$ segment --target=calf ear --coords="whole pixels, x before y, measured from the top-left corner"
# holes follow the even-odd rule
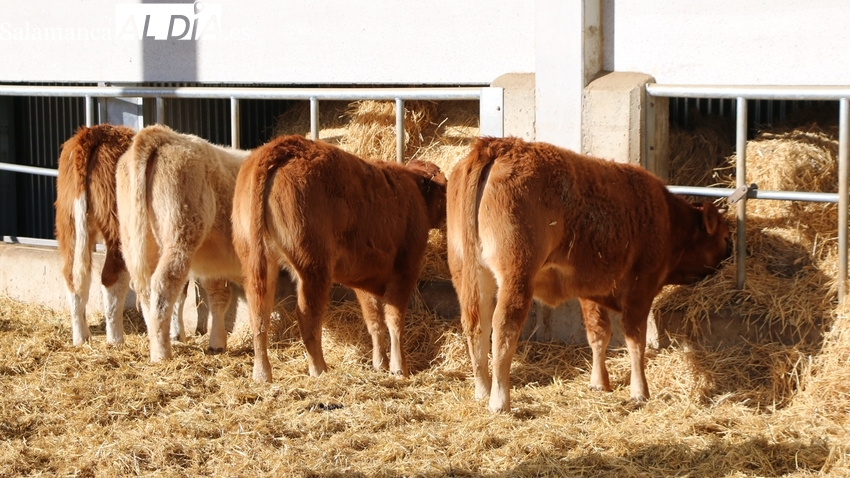
[[[713,203],[707,201],[702,205],[703,222],[705,229],[709,235],[713,234],[717,229],[719,222],[721,219],[721,214]]]

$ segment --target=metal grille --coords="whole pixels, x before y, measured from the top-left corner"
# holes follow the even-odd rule
[[[83,98],[45,97],[17,97],[12,99],[12,116],[10,137],[14,145],[7,145],[12,153],[9,159],[18,164],[56,169],[62,143],[81,125],[85,124],[85,102]],[[2,221],[0,235],[46,238],[54,238],[54,204],[56,186],[54,177],[15,173],[4,173],[12,176],[12,181],[7,181],[14,189],[14,193],[6,195],[14,198],[17,214]],[[64,84],[68,86],[94,86],[89,84]]]
[[[226,99],[198,99],[164,98],[165,124],[182,133],[194,134],[216,144],[225,145],[232,145],[230,125],[230,101]],[[245,99],[240,102],[240,148],[251,149],[263,144],[271,138],[277,118],[295,103],[290,100],[259,100]],[[155,99],[149,98],[144,100],[144,110],[145,126],[156,123]],[[204,86],[187,83],[146,83],[141,86],[162,87],[179,87]],[[217,85],[217,87],[238,85]]]
[[[479,100],[481,134],[501,137],[503,133],[503,89],[494,87],[389,87],[361,88],[301,87],[297,88],[275,87],[204,85],[200,87],[104,86],[82,87],[74,86],[0,85],[0,160],[0,188],[4,186],[9,171],[40,176],[56,176],[55,162],[59,144],[71,134],[78,124],[94,124],[94,102],[99,98],[119,98],[141,97],[149,100],[142,103],[142,115],[149,121],[158,117],[179,131],[196,134],[212,142],[250,149],[268,140],[273,133],[276,119],[294,101],[310,101],[311,135],[316,137],[319,127],[319,101],[394,100],[396,104],[397,161],[404,162],[404,100]],[[0,214],[0,235],[6,241],[18,242],[16,236],[29,243],[55,244],[52,227],[55,181],[50,180],[40,183],[40,194],[33,197],[32,206],[22,214],[20,204],[11,207],[14,216],[10,221]],[[31,157],[23,157],[16,152],[12,160],[3,152],[16,149],[14,144],[4,150],[3,146],[8,124],[18,117],[38,110],[32,102],[38,103],[37,98],[77,98],[79,108],[57,108],[41,113],[42,117],[66,122],[64,132],[47,119],[48,124],[30,124],[10,143],[25,142]],[[8,113],[5,106],[8,102],[7,96],[24,103],[26,112]],[[17,226],[19,216],[24,222],[43,225],[21,231]],[[229,116],[230,130],[222,129],[223,118]],[[54,149],[45,153],[52,140]],[[110,108],[96,108],[100,114]],[[170,108],[165,108],[165,100],[170,100]],[[49,132],[49,139],[44,136],[45,130]],[[33,158],[44,158],[41,162]]]
[[[62,143],[72,135],[78,127],[85,124],[85,99],[81,97],[11,97],[11,111],[5,115],[10,128],[10,144],[4,146],[8,157],[2,161],[30,166],[56,169]],[[5,212],[0,218],[0,236],[24,237],[53,240],[55,211],[56,177],[0,171],[0,182],[4,187],[2,208]],[[165,123],[177,131],[194,134],[216,144],[231,145],[230,116],[230,101],[225,99],[184,99],[165,99]],[[242,100],[241,104],[240,131],[241,146],[249,150],[270,140],[277,118],[294,103],[288,100]],[[143,110],[146,125],[155,123],[155,99],[144,99]],[[188,84],[152,84],[146,86],[197,86]],[[95,84],[66,84],[60,86],[98,86]]]
[[[728,118],[731,125],[735,123],[736,100],[732,98],[721,99],[717,98],[669,98],[669,110],[671,123],[683,129],[690,129],[694,127],[694,120],[696,115],[721,117]],[[818,109],[834,107],[834,101],[799,100],[768,100],[750,99],[747,106],[749,113],[747,120],[748,137],[753,137],[759,129],[784,121],[789,114],[795,111],[803,109]]]

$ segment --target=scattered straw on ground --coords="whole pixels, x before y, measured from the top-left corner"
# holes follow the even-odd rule
[[[370,369],[369,340],[355,303],[335,304],[327,316],[324,345],[331,371],[317,379],[306,375],[306,360],[293,318],[285,314],[274,323],[275,339],[271,352],[274,383],[252,383],[250,341],[231,336],[231,350],[221,355],[204,355],[206,337],[193,337],[175,347],[175,359],[163,364],[148,364],[146,335],[129,333],[125,347],[107,347],[101,325],[94,327],[92,343],[74,349],[66,315],[2,298],[0,310],[0,476],[105,476],[128,475],[187,476],[612,476],[801,476],[850,474],[848,419],[848,345],[846,335],[830,341],[831,359],[809,365],[809,358],[781,345],[715,351],[672,347],[649,356],[647,372],[654,397],[642,408],[629,402],[627,353],[612,350],[609,361],[614,393],[589,392],[590,349],[556,344],[521,343],[512,369],[512,414],[492,415],[474,398],[465,344],[457,323],[440,321],[417,306],[411,312],[406,330],[412,375],[403,381]],[[791,381],[805,379],[812,385],[786,406]],[[840,373],[841,385],[823,375]]]

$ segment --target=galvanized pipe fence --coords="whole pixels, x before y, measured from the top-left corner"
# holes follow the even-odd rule
[[[746,242],[746,203],[748,199],[763,199],[838,203],[838,241],[839,253],[838,298],[841,303],[846,296],[848,228],[848,166],[850,159],[850,86],[714,86],[647,84],[646,95],[660,97],[723,99],[735,98],[737,102],[736,123],[736,189],[726,188],[671,186],[667,187],[673,193],[711,197],[728,197],[730,203],[736,204],[737,242],[736,269],[737,287],[742,288],[745,282]],[[838,155],[839,181],[837,193],[782,191],[764,191],[746,182],[747,100],[833,100],[839,102],[839,151]]]
[[[230,111],[231,147],[240,148],[240,100],[305,100],[310,102],[310,118],[311,138],[319,138],[319,101],[387,100],[396,102],[397,161],[403,162],[405,149],[404,118],[405,113],[404,102],[417,100],[438,101],[479,100],[479,123],[481,135],[500,137],[504,135],[504,88],[492,87],[359,88],[193,87],[120,87],[116,86],[100,87],[49,86],[0,85],[0,96],[45,97],[85,97],[85,125],[91,127],[94,123],[94,98],[142,97],[156,99],[155,109],[156,123],[165,123],[165,98],[191,99],[230,99]],[[57,176],[57,170],[0,162],[0,171],[6,171],[45,176]],[[56,245],[55,241],[31,238],[12,238],[5,236],[2,241],[41,245]]]

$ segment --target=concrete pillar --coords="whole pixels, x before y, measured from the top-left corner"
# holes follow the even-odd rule
[[[530,141],[535,140],[535,73],[510,73],[499,76],[491,83],[491,87],[500,87],[504,89],[504,135],[517,137]]]
[[[582,153],[626,163],[640,164],[664,179],[668,176],[667,166],[668,156],[667,142],[668,130],[668,98],[652,98],[645,95],[645,84],[655,81],[650,75],[630,72],[609,72],[592,81],[584,90],[582,120]]]
[[[536,12],[536,47],[535,51],[536,87],[535,95],[536,107],[535,127],[537,140],[544,141],[577,151],[581,150],[582,94],[583,88],[600,71],[602,63],[601,0],[564,1],[560,0],[537,0],[535,4]]]

